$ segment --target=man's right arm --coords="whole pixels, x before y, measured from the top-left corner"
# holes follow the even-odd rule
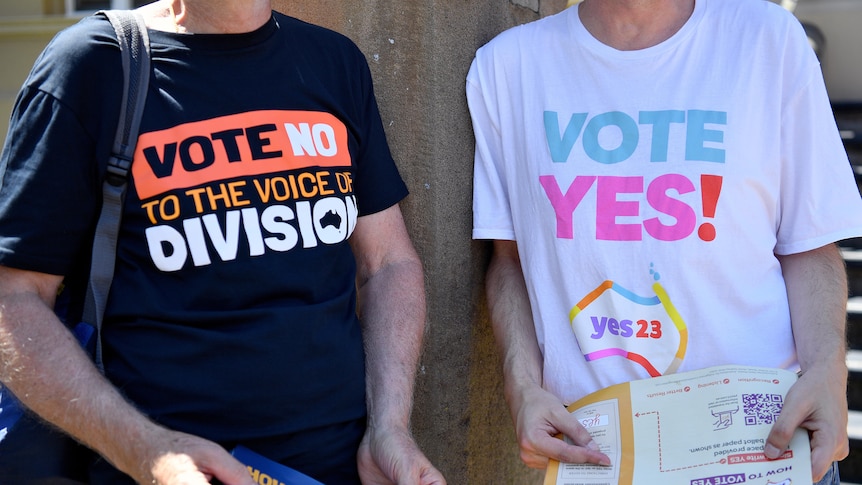
[[[493,330],[503,366],[504,392],[514,423],[523,462],[533,468],[547,468],[549,458],[568,463],[590,463],[610,465],[609,458],[598,451],[589,434],[567,410],[558,398],[542,388],[542,357],[537,340],[526,286],[515,241],[494,241],[493,253],[486,279],[486,290]],[[563,433],[576,444],[569,445],[554,436]]]
[[[115,466],[141,483],[190,483],[208,483],[209,478],[217,476],[226,484],[253,484],[247,470],[218,445],[196,437],[168,430],[152,422],[128,403],[109,381],[103,377],[69,331],[61,323],[52,310],[55,297],[62,281],[61,277],[0,266],[0,379],[29,409],[101,454]]]

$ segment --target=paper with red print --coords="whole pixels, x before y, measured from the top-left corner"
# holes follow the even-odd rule
[[[787,370],[742,366],[720,366],[615,385],[592,394],[570,405],[568,409],[577,417],[612,463],[610,467],[550,462],[543,485],[621,485],[644,484],[723,485],[736,484],[757,485],[811,484],[810,448],[807,433],[798,428],[788,449],[778,460],[767,460],[763,452],[766,438],[781,409],[787,392],[797,378],[796,374]]]

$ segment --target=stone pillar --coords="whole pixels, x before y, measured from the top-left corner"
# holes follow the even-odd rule
[[[562,10],[567,0],[319,0],[297,1],[275,0],[275,8],[295,17],[339,31],[354,40],[367,57],[374,78],[377,97],[392,152],[412,193],[402,205],[409,231],[425,265],[429,329],[419,374],[413,422],[414,434],[425,452],[446,476],[450,485],[541,483],[542,474],[526,468],[519,459],[513,428],[503,396],[498,361],[488,320],[483,287],[489,252],[488,243],[471,241],[471,206],[473,139],[465,95],[465,77],[476,49],[506,28]]]

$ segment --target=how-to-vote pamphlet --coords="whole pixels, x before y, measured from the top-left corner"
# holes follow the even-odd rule
[[[543,485],[640,485],[645,484],[724,485],[735,484],[758,485],[803,485],[812,482],[809,441],[806,430],[797,429],[789,447],[779,459],[768,460],[763,452],[766,439],[781,409],[788,390],[797,379],[797,374],[786,370],[743,366],[720,366],[615,385],[591,394],[567,407],[590,433],[602,452],[609,456],[613,465],[604,466],[550,462]]]

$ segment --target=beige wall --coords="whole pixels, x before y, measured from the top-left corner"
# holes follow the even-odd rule
[[[465,97],[465,77],[475,50],[505,28],[534,19],[563,8],[566,0],[472,0],[468,1],[316,0],[301,1],[277,0],[277,7],[286,13],[341,31],[353,39],[368,57],[384,122],[394,155],[412,192],[403,207],[409,230],[426,266],[430,328],[419,377],[413,424],[415,435],[430,458],[446,475],[450,484],[541,484],[541,475],[521,464],[510,419],[502,394],[497,359],[488,323],[482,288],[489,247],[471,240],[471,204],[473,141]]]
[[[43,14],[43,5],[41,0],[3,0],[3,4],[0,7],[0,14],[7,16],[39,16]]]
[[[22,10],[15,3],[38,3],[30,1],[17,0],[0,6],[0,145],[5,139],[10,115],[15,97],[37,56],[54,35],[61,29],[71,24],[75,20],[62,17],[29,15],[25,16],[8,15],[10,11],[17,12]]]

